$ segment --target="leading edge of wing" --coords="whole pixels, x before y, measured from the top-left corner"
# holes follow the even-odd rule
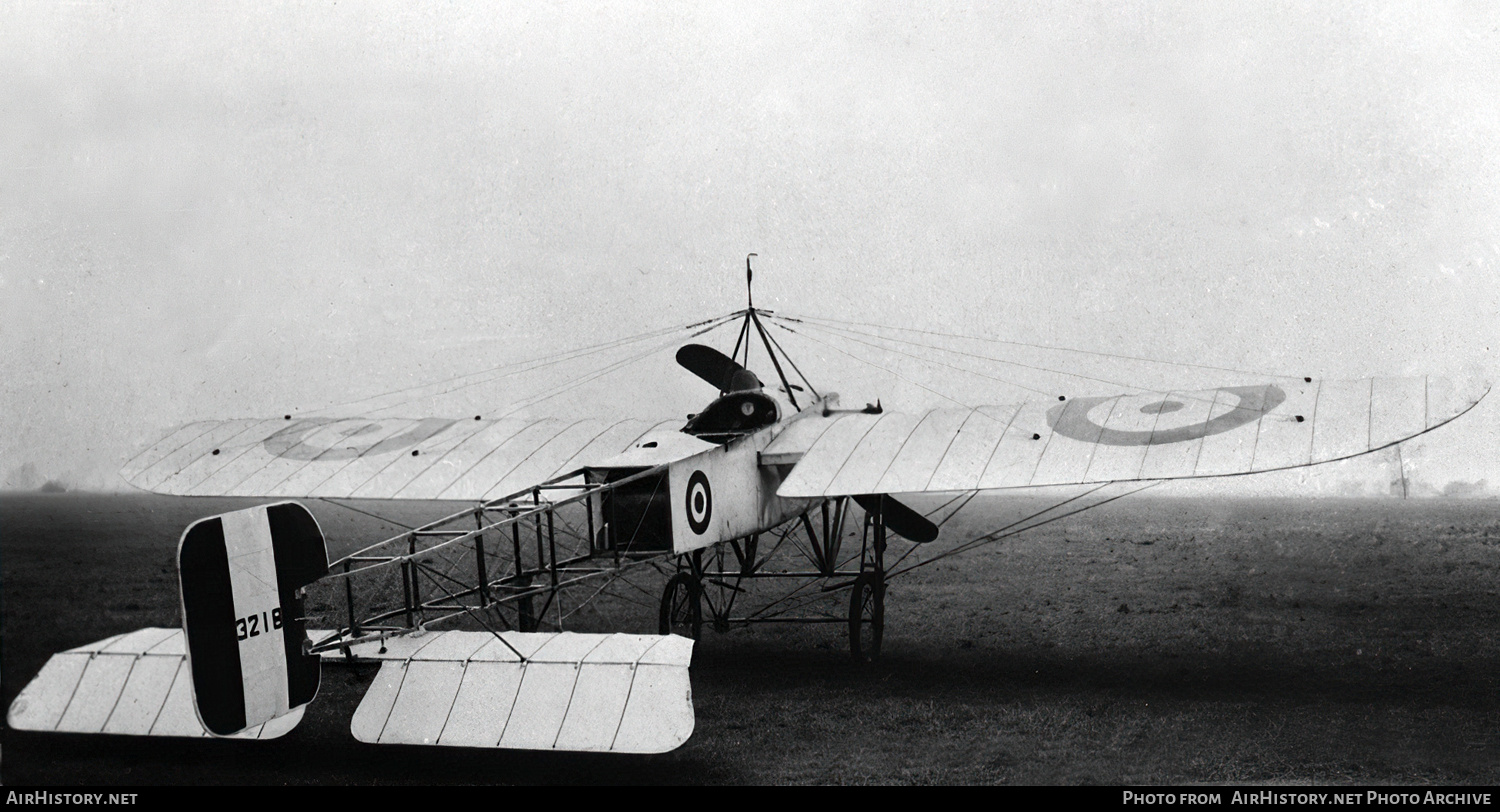
[[[190,496],[302,497],[434,500],[476,500],[503,494],[621,454],[658,432],[676,432],[678,421],[584,419],[306,418],[238,419],[184,424],[136,456],[120,471],[123,478],[136,488],[159,493]]]
[[[782,497],[810,498],[864,494],[984,490],[1112,482],[1224,477],[1324,464],[1378,451],[1438,428],[1467,413],[1489,393],[1490,383],[1474,380],[1458,386],[1445,379],[1420,377],[1266,384],[1182,392],[1152,393],[931,411],[918,415],[840,413],[820,418],[799,458],[777,493]]]

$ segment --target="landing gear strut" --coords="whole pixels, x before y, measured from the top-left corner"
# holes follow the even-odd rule
[[[696,640],[700,637],[702,628],[701,603],[701,587],[699,579],[691,572],[683,571],[675,574],[667,583],[662,596],[659,615],[659,634],[676,634]]]
[[[861,557],[861,573],[852,585],[848,620],[850,653],[857,663],[875,662],[880,654],[884,624],[884,596],[886,585],[885,579],[884,554],[886,543],[886,529],[883,520],[884,496],[880,496],[875,509],[866,513],[863,537],[864,542]]]
[[[885,559],[888,536],[886,513],[903,509],[879,495],[826,500],[821,507],[821,533],[810,510],[765,534],[771,539],[770,550],[762,549],[761,533],[676,555],[676,572],[671,572],[660,597],[658,632],[700,639],[706,622],[722,633],[733,626],[770,623],[837,624],[847,626],[851,656],[856,663],[873,663],[881,654],[884,631],[884,606],[888,575]],[[846,510],[856,499],[866,514],[858,554],[841,555]],[[752,591],[753,586],[773,584],[779,581],[794,585],[785,594],[770,600]],[[784,558],[766,566],[781,549],[798,552],[811,567],[785,564]],[[845,604],[843,592],[850,592]]]
[[[864,573],[857,579],[851,591],[849,614],[849,639],[851,655],[856,662],[863,663],[873,662],[879,657],[883,635],[884,617],[883,605],[885,586],[875,573]]]

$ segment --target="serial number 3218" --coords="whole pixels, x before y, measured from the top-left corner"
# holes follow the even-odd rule
[[[276,629],[281,629],[283,624],[281,607],[276,607],[269,611],[251,615],[236,620],[237,639],[242,641]]]

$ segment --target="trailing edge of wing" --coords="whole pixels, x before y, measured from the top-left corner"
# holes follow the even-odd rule
[[[180,427],[136,457],[120,473],[131,485],[148,491],[189,496],[304,497],[446,500],[474,500],[499,496],[620,454],[634,447],[648,432],[675,431],[677,423],[631,420],[502,419],[498,420],[280,418],[267,420],[244,419],[193,423]]]
[[[1196,391],[1097,397],[962,410],[935,410],[921,415],[844,413],[810,418],[772,443],[762,456],[799,460],[778,490],[779,496],[808,498],[842,495],[997,489],[1055,485],[1228,476],[1312,465],[1369,453],[1429,431],[1470,410],[1490,389],[1486,382],[1458,386],[1444,379],[1417,377],[1265,384]]]

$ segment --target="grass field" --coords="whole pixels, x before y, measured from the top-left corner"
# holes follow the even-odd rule
[[[1500,784],[1500,639],[1500,502],[1452,500],[1187,500],[1142,495],[926,567],[894,581],[887,595],[884,657],[871,667],[850,663],[842,626],[762,627],[704,634],[691,670],[698,726],[686,746],[666,755],[638,757],[368,746],[353,741],[347,722],[373,670],[326,669],[322,693],[298,729],[277,742],[189,741],[4,732],[0,776],[7,784],[392,783],[1057,783],[1314,782]],[[38,494],[0,496],[0,558],[4,628],[0,699],[7,705],[53,652],[140,627],[178,623],[174,555],[178,535],[192,519],[248,504],[224,499]],[[996,498],[973,504],[943,529],[944,539],[962,539],[1023,516],[1031,501]],[[335,555],[390,531],[376,520],[313,501]],[[620,603],[613,618],[591,617],[580,630],[651,630],[655,613]],[[402,519],[398,507],[370,507]]]

